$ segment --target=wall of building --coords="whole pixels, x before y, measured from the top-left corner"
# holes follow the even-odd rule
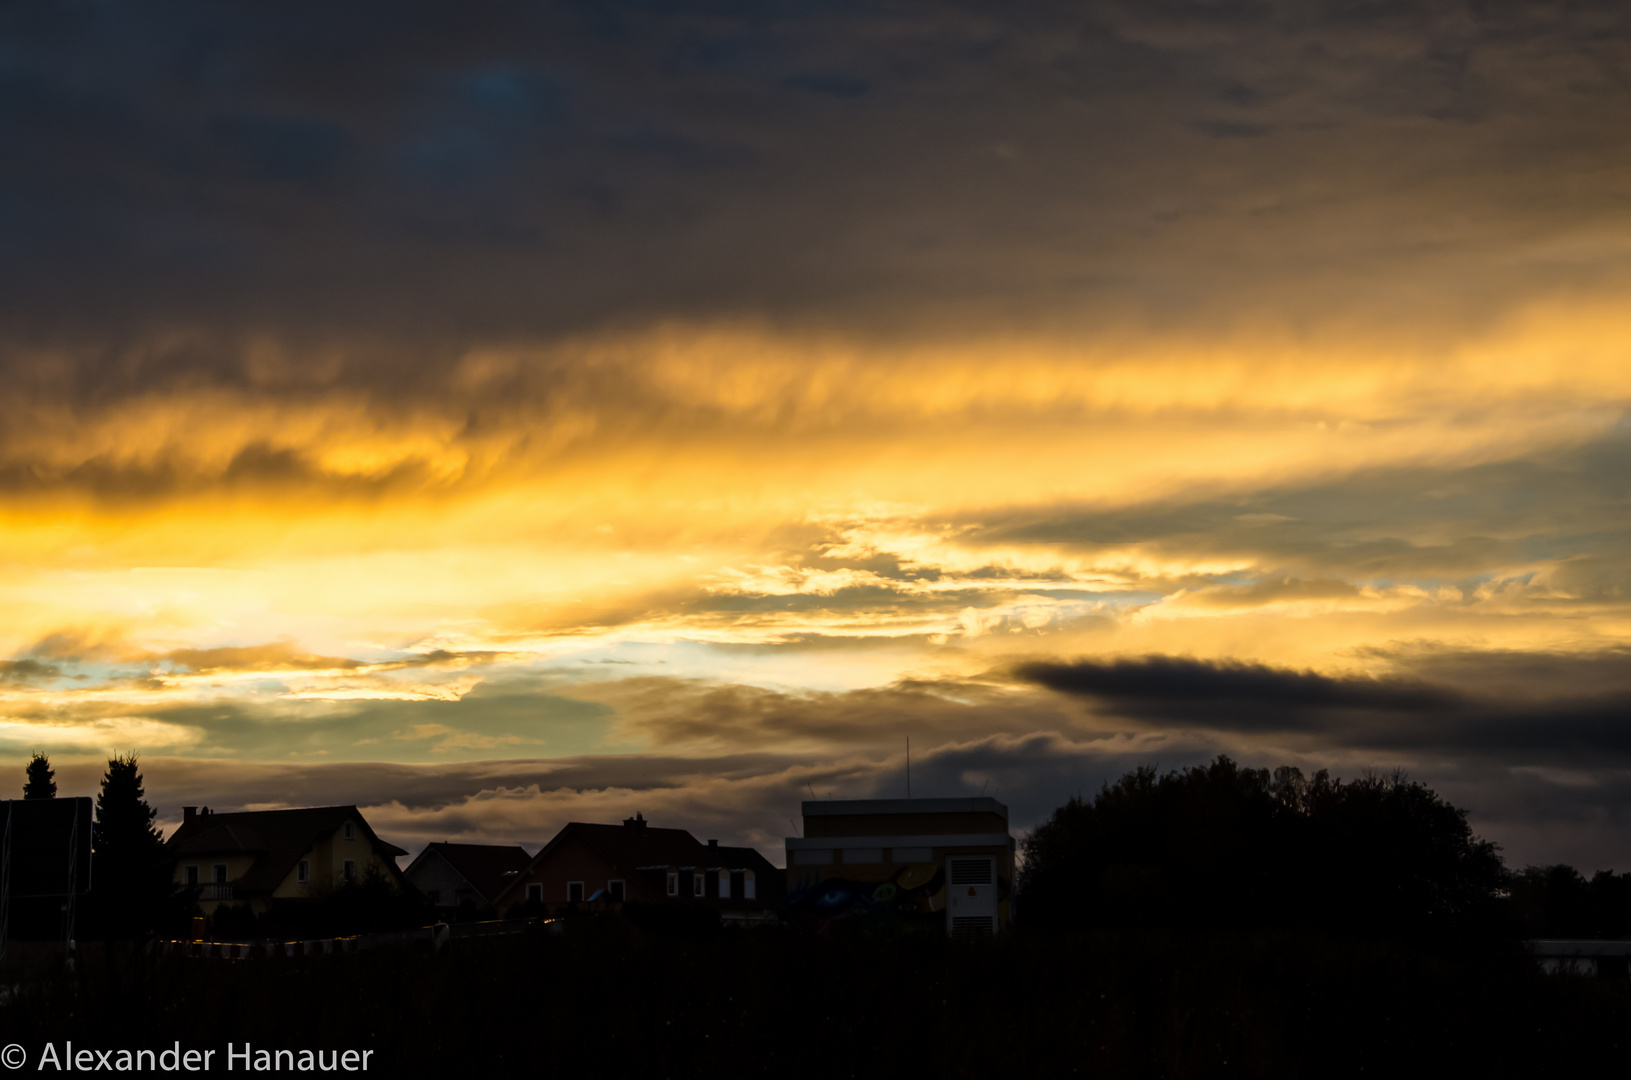
[[[344,860],[353,860],[358,881],[362,880],[372,869],[391,876],[397,868],[393,858],[376,852],[362,823],[354,820],[352,840],[345,839],[343,825],[317,841],[304,857],[310,864],[309,881],[299,882],[298,864],[290,869],[286,877],[270,894],[274,899],[302,899],[321,895],[342,885]],[[206,855],[179,858],[174,873],[174,882],[185,883],[186,866],[199,866],[199,884],[206,885],[213,883],[213,866],[224,862],[228,865],[227,883],[236,886],[257,861],[259,855],[234,854],[221,856]],[[255,911],[265,911],[269,905],[265,897],[249,898],[235,895],[230,901],[200,898],[199,905],[205,915],[211,915],[223,903],[247,903]]]
[[[821,802],[805,802],[803,836],[787,839],[787,904],[794,921],[827,924],[856,919],[889,918],[945,927],[949,917],[978,912],[973,923],[960,923],[960,929],[988,926],[993,895],[998,931],[1010,926],[1016,845],[1007,830],[1007,808],[990,798]],[[948,860],[963,856],[990,857],[996,882],[963,879],[955,910],[948,913]]]
[[[805,838],[828,837],[990,833],[1007,835],[1007,818],[993,812],[963,812],[959,813],[888,813],[857,815],[810,815],[805,817],[804,834]]]
[[[463,876],[438,854],[432,852],[415,866],[408,880],[417,889],[435,906],[455,908],[466,898],[479,907],[485,903],[484,897],[479,897]]]
[[[390,876],[397,868],[393,858],[376,852],[362,823],[353,820],[353,839],[345,840],[343,824],[332,832],[318,839],[304,858],[310,862],[310,880],[304,884],[298,881],[298,867],[292,869],[271,895],[278,899],[293,899],[319,896],[342,886],[344,861],[348,859],[354,861],[357,880],[361,881],[373,870]]]
[[[183,858],[175,867],[174,880],[177,884],[185,884],[187,867],[195,865],[198,869],[198,881],[201,887],[214,884],[213,866],[223,863],[227,865],[227,884],[235,884],[252,866],[256,857],[252,855],[235,854],[221,856],[209,855]],[[209,890],[201,888],[200,908],[205,915],[211,915],[223,903],[242,902],[238,900],[205,899]]]
[[[550,906],[568,903],[568,883],[576,881],[583,883],[585,899],[607,886],[615,877],[625,880],[625,898],[631,900],[653,900],[661,898],[646,895],[648,887],[640,879],[643,875],[631,873],[626,877],[579,838],[568,835],[543,859],[522,873],[517,884],[506,891],[500,903],[502,912],[526,902],[527,884],[542,884],[544,902]]]
[[[1011,926],[1011,896],[1014,871],[1013,849],[1006,842],[983,846],[934,847],[929,861],[894,862],[885,849],[885,861],[843,862],[843,851],[834,851],[835,861],[817,864],[799,864],[796,851],[787,869],[789,910],[796,916],[831,921],[891,915],[910,920],[944,919],[947,904],[945,867],[947,858],[960,855],[981,855],[995,858],[998,881],[998,914],[999,930]]]

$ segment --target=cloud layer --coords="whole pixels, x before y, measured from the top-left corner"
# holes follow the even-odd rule
[[[47,750],[76,790],[90,790],[100,754],[140,749],[168,821],[181,803],[359,802],[400,840],[463,837],[541,842],[559,821],[645,813],[775,849],[799,798],[896,792],[912,737],[915,792],[1002,791],[1021,827],[1124,768],[1229,753],[1255,764],[1403,767],[1443,788],[1517,859],[1631,866],[1623,826],[1631,607],[1630,228],[1622,192],[1631,154],[1631,18],[1620,4],[1094,3],[1072,5],[582,6],[286,5],[265,12],[184,2],[146,11],[33,4],[0,12],[0,579],[0,763]]]

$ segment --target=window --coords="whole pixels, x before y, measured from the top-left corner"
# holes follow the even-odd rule
[[[184,881],[187,886],[195,886],[199,884],[199,867],[196,865],[187,865],[184,869]]]
[[[695,898],[704,898],[706,894],[705,874],[701,873],[693,873],[693,894]]]
[[[676,898],[679,894],[679,876],[677,872],[669,872],[667,875],[667,896]]]
[[[567,886],[567,897],[568,901],[573,903],[582,902],[584,898],[584,883],[580,881],[576,882],[569,882]]]
[[[756,900],[756,887],[755,872],[752,870],[744,870],[743,895],[744,899],[751,900]]]
[[[354,830],[354,823],[350,821],[346,821],[343,826],[343,838],[348,841],[355,839]]]
[[[351,883],[355,880],[356,872],[356,864],[354,860],[346,859],[343,863],[343,880],[347,883]]]
[[[719,889],[718,894],[720,899],[729,899],[731,896],[731,872],[727,869],[721,869],[719,872]]]
[[[425,894],[427,902],[434,906],[440,905],[440,890],[428,890]]]
[[[309,883],[310,879],[310,861],[302,858],[297,865],[297,882],[303,884]]]
[[[530,903],[535,901],[542,902],[543,896],[543,887],[541,883],[528,883],[526,886],[526,901]]]
[[[622,902],[625,898],[625,882],[622,880],[612,880],[608,882],[607,889],[608,898],[613,901]]]
[[[212,867],[212,882],[218,884],[223,884],[227,882],[228,878],[228,864],[214,864]]]

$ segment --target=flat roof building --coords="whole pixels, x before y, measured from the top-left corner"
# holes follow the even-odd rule
[[[803,802],[803,836],[786,838],[789,910],[794,919],[820,930],[835,922],[858,918],[879,918],[942,925],[948,934],[995,934],[1009,928],[1016,843],[1008,830],[1008,808],[992,797],[932,799],[820,800]]]

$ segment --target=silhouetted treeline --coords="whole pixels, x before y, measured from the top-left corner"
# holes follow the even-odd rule
[[[1598,871],[1589,881],[1573,867],[1561,864],[1545,867],[1529,867],[1513,875],[1508,885],[1512,910],[1525,938],[1587,938],[1610,939],[1631,937],[1631,873],[1616,874],[1612,871]]]
[[[1514,935],[1515,929],[1503,896],[1507,876],[1496,847],[1473,836],[1464,813],[1423,785],[1393,774],[1343,782],[1323,770],[1306,780],[1298,769],[1246,770],[1221,755],[1212,764],[1159,775],[1148,766],[1125,776],[1090,799],[1073,798],[1029,837],[1020,876],[1019,919],[1029,929],[1054,931],[1113,925],[1156,924],[1187,930],[1307,926],[1340,933],[1449,941]]]

